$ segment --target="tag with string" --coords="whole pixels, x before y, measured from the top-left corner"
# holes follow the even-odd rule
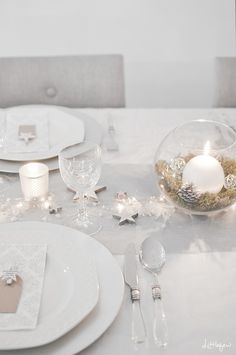
[[[34,125],[20,125],[18,131],[18,135],[20,139],[24,140],[26,144],[28,144],[30,140],[35,139],[36,137],[36,126]]]
[[[23,284],[23,280],[22,279],[17,272],[12,268],[11,268],[7,270],[3,270],[0,274],[0,313],[16,313],[17,309],[20,299],[22,291]]]

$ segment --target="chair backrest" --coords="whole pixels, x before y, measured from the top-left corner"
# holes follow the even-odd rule
[[[236,58],[232,57],[219,57],[215,59],[215,92],[214,105],[217,107],[236,107]]]
[[[78,56],[33,57],[0,58],[0,107],[4,108],[13,106],[29,104],[41,104],[58,105],[72,107],[125,107],[123,55],[80,55]]]

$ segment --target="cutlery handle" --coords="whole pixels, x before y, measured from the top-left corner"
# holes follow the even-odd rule
[[[145,342],[146,336],[146,330],[143,317],[141,310],[140,303],[140,292],[138,289],[135,289],[131,290],[132,310],[132,314],[131,333],[132,341],[135,343],[141,343]]]
[[[166,318],[163,305],[161,298],[161,290],[159,285],[154,285],[152,288],[152,294],[154,302],[155,312],[154,311],[153,328],[153,335],[155,343],[160,347],[166,347],[168,342],[168,330]]]

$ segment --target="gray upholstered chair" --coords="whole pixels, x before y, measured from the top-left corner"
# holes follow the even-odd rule
[[[236,107],[236,58],[232,57],[219,57],[215,59],[215,92],[214,105],[217,107]]]
[[[0,107],[2,108],[20,105],[31,104],[41,104],[58,105],[70,107],[125,107],[124,81],[123,58],[121,55],[81,55],[79,56],[32,57],[6,58],[0,58]]]

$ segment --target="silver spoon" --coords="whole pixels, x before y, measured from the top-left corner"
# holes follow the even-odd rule
[[[168,342],[168,331],[166,319],[164,310],[162,302],[161,292],[161,288],[158,281],[158,275],[165,263],[166,259],[165,255],[165,251],[163,247],[156,237],[149,237],[144,240],[140,248],[139,254],[139,258],[141,263],[146,270],[150,272],[154,275],[155,282],[152,286],[152,295],[154,302],[154,308],[153,330],[153,334],[154,340],[157,345],[161,347],[166,347]]]

